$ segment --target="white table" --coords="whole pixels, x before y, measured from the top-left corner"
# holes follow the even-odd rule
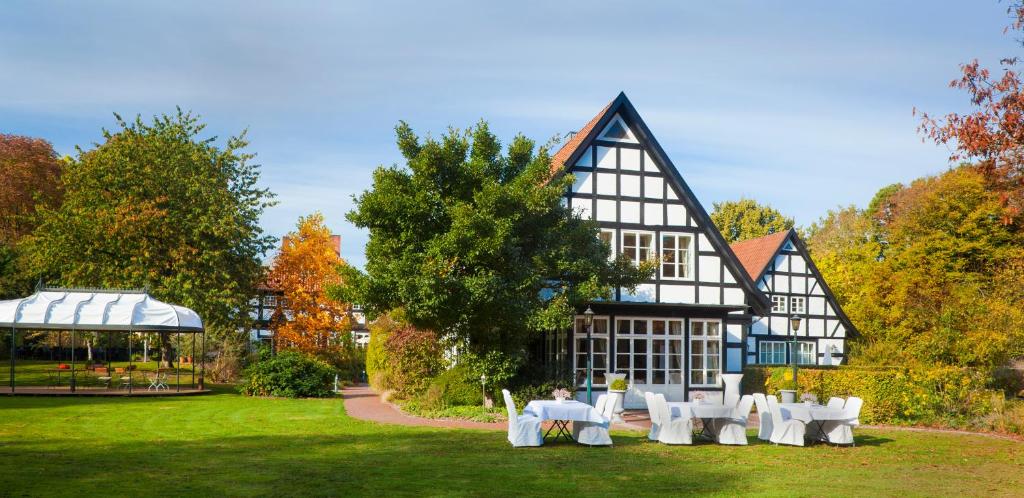
[[[728,418],[732,418],[734,407],[722,404],[714,403],[678,402],[668,402],[670,409],[675,416],[686,416],[688,413],[690,418],[697,418],[701,420],[702,426],[699,436],[703,436],[710,439],[714,439],[714,435],[710,429],[713,429],[715,419]]]
[[[824,423],[828,421],[845,419],[844,409],[832,408],[818,404],[806,403],[780,403],[780,408],[784,418],[799,420],[807,424],[815,424],[817,428],[818,439],[827,442],[827,435],[824,431]]]
[[[554,429],[558,429],[555,438],[564,437],[568,440],[573,440],[567,426],[570,421],[601,423],[607,422],[591,405],[573,400],[558,401],[554,400],[533,400],[528,403],[522,413],[536,416],[542,420],[550,420],[554,422],[553,426],[545,433],[544,438]]]

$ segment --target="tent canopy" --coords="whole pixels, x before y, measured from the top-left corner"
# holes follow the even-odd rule
[[[190,309],[156,300],[143,290],[52,289],[41,289],[32,295],[21,299],[0,301],[0,328],[105,331],[143,332],[147,331],[166,332],[201,332],[205,329],[198,314]]]

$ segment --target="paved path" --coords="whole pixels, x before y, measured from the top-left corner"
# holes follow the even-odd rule
[[[491,423],[449,419],[429,419],[406,414],[393,404],[382,401],[379,395],[365,384],[346,388],[342,392],[345,408],[348,415],[358,419],[382,423],[412,426],[493,430],[506,431],[508,426],[504,421]],[[650,426],[646,412],[638,411],[630,411],[623,414],[626,423],[613,425],[613,429],[646,431]]]

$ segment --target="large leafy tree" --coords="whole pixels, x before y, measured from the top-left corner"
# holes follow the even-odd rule
[[[791,229],[794,225],[794,220],[768,205],[762,205],[751,199],[743,198],[737,201],[727,201],[713,204],[712,220],[725,238],[727,242],[731,243],[764,236]]]
[[[276,343],[283,347],[321,356],[331,360],[351,351],[351,338],[350,305],[327,297],[327,288],[341,283],[338,267],[346,263],[334,252],[330,231],[324,224],[324,218],[319,212],[299,219],[296,230],[285,237],[279,254],[275,258],[267,280],[282,293],[289,313],[287,319],[278,321],[274,327]]]
[[[533,330],[567,327],[577,304],[608,296],[612,286],[632,287],[652,272],[649,264],[637,269],[624,260],[610,260],[609,248],[599,241],[596,224],[573,215],[560,201],[572,177],[552,175],[547,149],[520,135],[514,138],[503,153],[502,146],[483,121],[468,131],[449,130],[443,137],[420,139],[405,122],[397,126],[397,143],[408,165],[377,168],[373,176],[373,187],[355,199],[356,208],[347,215],[355,225],[370,230],[365,274],[347,266],[346,286],[340,293],[376,313],[401,308],[413,325],[466,340],[475,349],[510,349],[520,346]]]
[[[62,162],[49,142],[42,139],[0,133],[0,204],[0,298],[22,293],[28,290],[30,278],[19,264],[18,245],[24,236],[32,232],[38,222],[37,205],[52,206],[59,203],[62,194],[60,178],[62,170]]]
[[[31,260],[37,272],[48,281],[70,286],[147,287],[153,296],[196,309],[212,334],[229,337],[248,321],[247,308],[255,284],[262,275],[261,257],[275,241],[261,232],[259,217],[271,203],[272,193],[258,186],[259,168],[250,161],[255,155],[242,151],[248,144],[243,135],[229,138],[223,148],[216,146],[216,137],[200,138],[204,126],[195,115],[178,110],[175,115],[157,117],[148,123],[139,118],[127,123],[117,115],[117,130],[103,132],[104,141],[90,150],[79,149],[76,158],[68,163],[60,181],[65,194],[60,206],[40,210],[40,223],[29,240]]]
[[[867,211],[850,208],[832,212],[808,230],[808,243],[817,264],[845,310],[865,337],[856,355],[860,361],[897,364],[915,361],[966,366],[994,366],[1024,353],[1024,314],[1018,305],[1024,298],[1019,282],[1024,268],[1024,236],[1002,221],[1005,207],[999,193],[991,191],[983,173],[967,165],[937,176],[919,179],[906,186],[890,186],[881,190]]]

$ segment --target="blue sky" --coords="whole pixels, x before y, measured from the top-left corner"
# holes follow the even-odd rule
[[[0,131],[47,138],[63,154],[99,140],[101,127],[113,127],[112,113],[149,116],[182,107],[201,113],[211,134],[225,137],[247,128],[267,186],[277,193],[280,204],[264,215],[263,228],[278,236],[290,230],[299,216],[319,209],[333,230],[343,235],[343,257],[361,267],[366,236],[344,220],[353,196],[368,187],[374,167],[399,161],[392,128],[402,118],[420,132],[439,134],[449,125],[465,127],[484,117],[506,142],[518,131],[541,141],[580,127],[621,90],[625,91],[704,205],[745,196],[773,205],[805,226],[837,205],[865,205],[879,187],[947,169],[948,149],[921,142],[913,107],[938,114],[968,109],[965,95],[947,87],[961,63],[977,58],[990,65],[1019,51],[1013,37],[1001,31],[1008,21],[1004,3],[982,0],[944,1],[779,1],[735,2],[487,2],[67,2],[5,1],[0,25]]]

